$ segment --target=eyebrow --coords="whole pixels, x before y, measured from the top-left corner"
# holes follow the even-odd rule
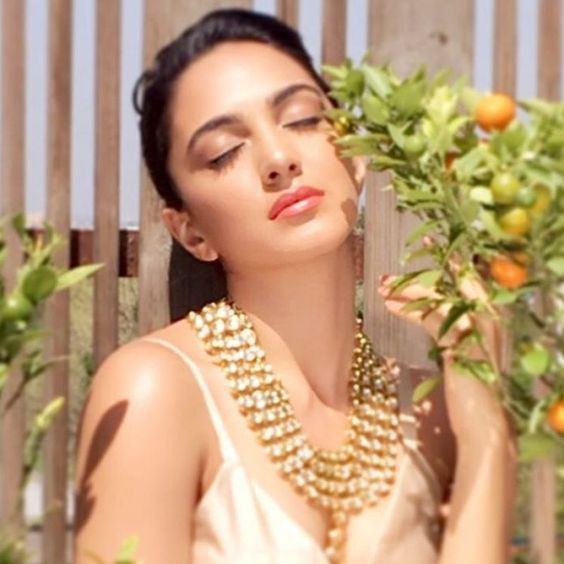
[[[220,128],[240,121],[240,117],[236,114],[223,114],[209,120],[202,125],[194,132],[189,141],[187,148],[187,153],[192,149],[200,137],[204,134]],[[309,91],[315,93],[321,98],[322,94],[319,89],[310,84],[304,83],[296,83],[288,86],[276,92],[267,99],[268,105],[274,108],[296,93],[302,91]]]

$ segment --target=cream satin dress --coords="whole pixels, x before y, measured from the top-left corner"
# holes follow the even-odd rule
[[[182,351],[167,340],[147,337],[143,339],[160,344],[177,354],[188,367],[198,383],[217,436],[222,458],[222,463],[212,483],[197,506],[194,514],[192,564],[328,564],[328,560],[318,542],[286,513],[270,495],[248,475],[237,453],[204,377],[194,362]],[[403,434],[403,450],[400,456],[395,483],[389,496],[375,507],[369,508],[352,518],[347,531],[347,564],[431,564],[437,561],[440,536],[439,506],[442,495],[440,486],[434,473],[418,449],[415,421],[412,411],[410,385],[405,379],[400,378],[400,418]]]

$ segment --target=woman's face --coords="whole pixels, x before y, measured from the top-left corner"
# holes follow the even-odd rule
[[[331,105],[329,101],[306,70],[287,55],[265,44],[244,41],[224,43],[214,48],[196,61],[177,80],[169,109],[170,139],[169,168],[187,208],[183,213],[167,208],[162,214],[169,228],[187,249],[202,260],[212,260],[219,256],[227,272],[263,268],[274,268],[306,260],[334,250],[345,241],[355,223],[363,170],[360,158],[353,161],[340,159],[331,141],[332,129],[321,113]],[[317,205],[294,216],[269,218],[270,207],[283,194],[294,191],[303,185],[325,191]]]

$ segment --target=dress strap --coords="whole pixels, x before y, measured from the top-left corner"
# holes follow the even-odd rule
[[[203,397],[213,426],[218,439],[219,446],[222,457],[225,461],[238,460],[237,452],[226,429],[215,401],[201,372],[194,361],[188,355],[175,345],[167,340],[155,337],[143,337],[141,340],[159,344],[167,348],[173,352],[188,366],[196,381]]]
[[[412,387],[411,383],[412,375],[410,369],[407,365],[402,364],[399,371],[398,380],[399,406],[399,417],[405,445],[409,448],[416,450],[419,445],[417,430],[417,420],[413,410]]]

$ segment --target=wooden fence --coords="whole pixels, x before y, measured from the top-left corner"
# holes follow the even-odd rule
[[[106,265],[95,277],[93,352],[97,366],[118,345],[118,276],[136,271],[139,281],[139,334],[143,334],[168,323],[167,256],[170,240],[159,219],[159,202],[145,172],[140,187],[141,206],[139,235],[119,232],[119,88],[131,89],[131,85],[120,85],[120,1],[96,0],[96,71],[95,224],[92,233],[70,231],[71,75],[72,0],[49,0],[47,218],[74,242],[71,253],[60,253],[56,260],[62,266],[88,258]],[[400,73],[424,61],[432,71],[447,65],[457,73],[472,74],[474,46],[474,0],[420,0],[414,1],[370,0],[367,25],[373,61],[390,61]],[[376,189],[384,179],[374,174],[367,181],[365,248],[364,252],[365,314],[369,331],[384,353],[394,355],[406,362],[424,363],[428,344],[418,331],[387,314],[372,282],[381,272],[398,272],[402,242],[412,220],[394,213],[393,197]],[[24,43],[25,3],[21,0],[2,0],[2,102],[0,214],[24,210]],[[42,560],[45,564],[59,564],[65,561],[67,524],[65,520],[67,476],[68,430],[67,412],[61,413],[48,437],[44,455],[44,507],[52,508],[44,520]],[[252,1],[190,0],[144,0],[144,64],[148,64],[157,49],[203,13],[214,8],[234,5],[252,8]],[[549,461],[536,463],[533,474],[533,497],[531,507],[531,544],[533,561],[545,564],[555,561],[555,493],[553,464]],[[538,94],[553,99],[560,98],[563,13],[562,0],[539,0]],[[2,523],[6,524],[20,478],[25,419],[23,399],[13,405],[2,421],[0,443],[0,494]],[[494,85],[499,91],[516,92],[517,31],[516,26],[517,0],[496,0],[495,5]],[[328,63],[340,62],[345,57],[347,4],[345,0],[325,0],[323,7],[322,60]],[[69,295],[61,294],[50,305],[47,318],[53,333],[47,351],[50,356],[69,353]],[[45,401],[59,395],[68,396],[68,366],[59,363],[45,378]],[[299,0],[277,0],[277,13],[291,24],[298,25]],[[21,259],[11,246],[8,259],[8,277],[12,276]],[[18,386],[19,374],[12,374],[7,394]],[[21,514],[14,521],[22,523]]]

